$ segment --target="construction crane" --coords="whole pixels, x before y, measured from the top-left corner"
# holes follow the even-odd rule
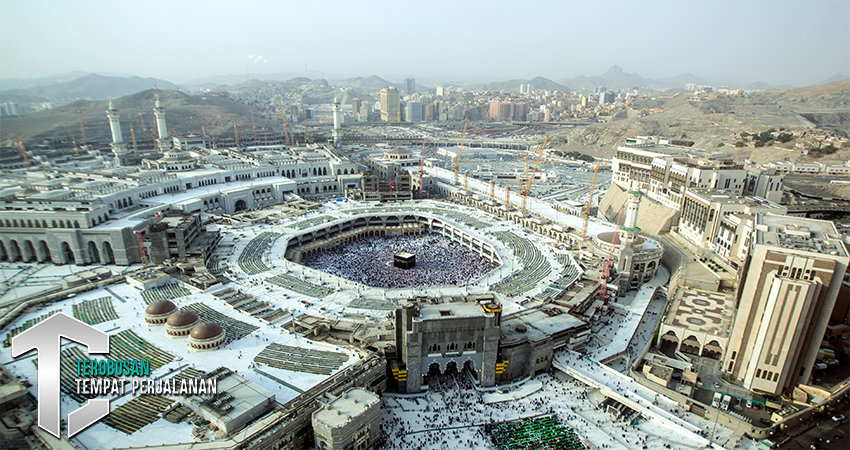
[[[581,233],[581,238],[585,239],[586,237],[591,207],[592,207],[592,201],[595,190],[600,164],[597,160],[597,163],[594,167],[594,172],[587,200],[585,206],[583,217],[583,223]]]
[[[464,181],[463,186],[464,192],[468,192],[468,173],[464,173]]]
[[[490,193],[489,198],[490,196],[490,201],[495,204],[495,180],[491,180],[490,183]]]
[[[77,107],[76,109],[68,110],[58,110],[61,112],[67,112],[76,111],[78,115],[78,119],[80,127],[81,135],[81,141],[82,145],[86,145],[86,136],[84,123],[82,115],[82,111],[89,111],[89,109],[84,109]]]
[[[463,131],[460,146],[456,158],[454,169],[454,184],[457,185],[459,181],[459,170],[460,164],[463,148],[468,122],[465,122]]]
[[[256,124],[253,113],[253,105],[249,105],[251,118],[252,120],[253,135],[253,139],[256,145],[257,136],[256,135]]]
[[[138,152],[138,148],[136,139],[134,131],[133,126],[134,125],[130,124],[130,129],[132,141],[134,149],[134,154],[137,154]]]
[[[238,151],[239,147],[238,125],[238,124],[234,122],[234,131],[235,143],[237,151]]]
[[[143,138],[146,142],[147,138],[147,129],[144,120],[144,115],[139,106],[138,111],[138,113],[143,130]]]
[[[289,131],[288,124],[285,113],[283,109],[281,104],[279,102],[279,108],[284,124],[284,142],[290,146],[292,146],[292,137]]]
[[[24,143],[23,142],[20,135],[18,135],[17,138],[17,145],[20,153],[23,159],[24,164],[26,168],[26,169],[30,169],[30,165],[28,161],[27,154]]]
[[[505,190],[505,207],[508,208],[510,207],[510,187],[506,187]]]
[[[548,142],[548,136],[546,136],[542,145],[541,146],[534,164],[533,170],[527,174],[527,178],[524,186],[521,192],[522,196],[522,206],[521,211],[523,214],[526,212],[527,204],[527,200],[530,190],[533,179],[535,174],[537,170],[546,146]]]
[[[265,120],[262,127],[263,131],[264,139],[264,145],[268,145],[267,123],[268,121],[269,113],[269,109],[267,106],[265,117],[266,115]]]
[[[427,136],[427,132],[423,140],[423,144],[419,164],[419,199],[421,200],[423,197],[423,184],[424,166],[424,162],[426,149],[426,145],[428,134]]]
[[[608,257],[603,263],[603,268],[600,277],[600,299],[603,303],[604,307],[608,305],[607,290],[608,279],[610,275],[610,270],[613,259],[613,255],[615,248],[615,239],[622,246],[622,242],[619,237],[619,232],[623,219],[623,212],[626,204],[622,205],[618,215],[618,219],[614,235],[609,252]]]

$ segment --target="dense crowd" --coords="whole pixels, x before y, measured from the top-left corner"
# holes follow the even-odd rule
[[[420,236],[412,235],[359,240],[345,245],[329,248],[314,255],[307,256],[301,261],[305,266],[312,267],[337,276],[372,287],[396,288],[418,286],[431,286],[440,285],[463,286],[468,284],[496,267],[496,265],[469,249],[442,237],[424,234]],[[401,252],[409,252],[416,256],[416,266],[408,270],[395,267],[393,263],[394,255]]]

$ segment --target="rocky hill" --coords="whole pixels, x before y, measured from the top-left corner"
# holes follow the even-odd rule
[[[634,114],[621,114],[606,123],[555,131],[550,140],[558,148],[581,151],[603,157],[610,157],[618,146],[628,137],[638,135],[657,135],[673,139],[679,138],[694,141],[696,146],[704,148],[716,148],[736,157],[755,159],[784,159],[795,160],[802,157],[800,150],[790,143],[767,148],[735,148],[732,134],[741,132],[756,133],[772,128],[802,131],[820,128],[847,135],[850,131],[850,79],[823,85],[796,89],[763,91],[744,96],[726,97],[695,102],[684,94],[636,103],[632,112],[648,107],[663,108],[662,112],[639,117]],[[850,160],[850,149],[843,149],[831,155],[814,154],[802,159]]]
[[[68,105],[64,108],[41,111],[17,117],[3,119],[3,126],[0,130],[0,139],[5,142],[19,134],[24,138],[50,138],[67,139],[73,136],[78,142],[81,138],[76,108],[80,107],[86,128],[86,134],[89,139],[94,138],[109,139],[110,133],[105,111],[108,107],[108,101],[78,101]],[[248,106],[226,97],[211,95],[194,96],[173,90],[161,90],[159,94],[161,102],[166,109],[166,117],[169,130],[183,134],[198,133],[203,115],[207,132],[232,133],[234,121],[245,127],[250,127],[250,112]],[[155,101],[153,89],[114,99],[114,105],[119,111],[125,139],[130,140],[129,128],[132,123],[138,141],[153,139],[155,127],[152,109]],[[268,126],[269,131],[273,131],[273,126]]]
[[[546,78],[539,76],[529,80],[519,79],[514,79],[502,82],[496,82],[486,83],[472,86],[468,89],[487,91],[496,91],[519,92],[521,84],[532,84],[535,89],[543,89],[563,91],[569,91],[570,88]]]
[[[62,105],[77,100],[100,100],[132,94],[152,88],[156,85],[159,89],[177,89],[176,85],[164,80],[156,80],[152,78],[104,76],[96,74],[90,74],[73,80],[59,83],[20,89],[7,90],[0,93],[0,98],[3,102],[10,101],[29,103],[34,98],[39,98],[45,102],[50,102],[56,105]],[[21,101],[22,97],[30,101]]]

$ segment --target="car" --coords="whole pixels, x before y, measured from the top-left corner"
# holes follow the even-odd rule
[[[747,400],[746,403],[746,407],[749,408],[753,408],[753,404],[752,400]]]
[[[719,389],[720,386],[718,382],[715,381],[714,384],[715,389]]]
[[[833,421],[839,422],[845,420],[845,416],[840,414],[831,417]]]

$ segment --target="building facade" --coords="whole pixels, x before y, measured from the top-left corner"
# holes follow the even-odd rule
[[[850,259],[845,245],[839,238],[833,222],[768,214],[757,214],[755,218],[752,247],[742,270],[743,278],[737,293],[737,309],[727,351],[723,357],[722,371],[743,382],[746,389],[774,394],[790,393],[799,384],[807,384],[809,379]]]
[[[403,392],[413,393],[420,392],[427,376],[468,369],[478,376],[479,383],[485,387],[494,385],[500,336],[501,306],[494,295],[471,295],[464,297],[422,299],[413,299],[396,310],[396,323],[398,358],[398,368],[405,371],[406,379],[400,383],[399,389]]]
[[[381,121],[386,122],[400,122],[401,118],[400,95],[398,89],[390,87],[388,88],[381,89],[380,94]]]

